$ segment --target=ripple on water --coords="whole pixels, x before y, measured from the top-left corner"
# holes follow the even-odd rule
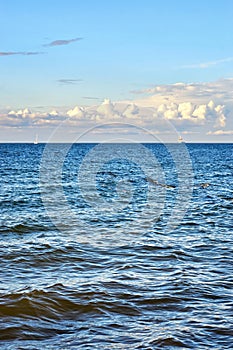
[[[188,145],[192,159],[195,176],[194,192],[188,211],[181,224],[172,232],[166,233],[166,224],[177,194],[176,190],[169,192],[167,196],[168,203],[159,219],[150,218],[149,231],[143,220],[138,220],[134,230],[130,230],[133,220],[145,198],[144,193],[140,195],[139,202],[133,213],[128,209],[116,216],[107,213],[101,217],[91,216],[83,200],[78,201],[77,178],[77,166],[92,145],[74,145],[64,164],[65,193],[69,198],[72,210],[76,210],[80,218],[91,226],[79,228],[76,222],[65,223],[63,232],[58,231],[47,215],[41,202],[38,190],[38,169],[43,147],[36,148],[31,145],[0,145],[0,161],[3,183],[0,199],[0,282],[0,349],[8,349],[107,349],[173,349],[177,348],[204,349],[232,349],[233,304],[232,299],[233,284],[232,205],[232,145]],[[107,166],[98,173],[98,184],[101,195],[111,199],[113,194],[107,192],[122,174],[119,164],[112,169]],[[173,173],[173,166],[161,146],[149,145],[166,168],[168,184],[176,184],[176,177]],[[146,191],[145,178],[130,171],[131,186],[142,185],[141,190]],[[209,187],[201,188],[201,183],[209,183]]]

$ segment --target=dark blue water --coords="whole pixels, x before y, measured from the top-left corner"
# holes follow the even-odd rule
[[[185,157],[184,151],[174,144],[174,151],[158,144],[145,146],[158,162],[154,165],[147,153],[130,146],[109,146],[110,154],[100,149],[88,159],[87,155],[96,149],[95,144],[82,144],[69,147],[62,145],[53,145],[46,151],[45,145],[18,144],[0,144],[0,151],[0,214],[0,349],[186,349],[232,349],[233,339],[233,218],[233,144],[187,144],[190,163]]]

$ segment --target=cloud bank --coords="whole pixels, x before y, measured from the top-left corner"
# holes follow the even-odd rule
[[[233,98],[232,93],[233,83],[233,79],[226,79],[210,83],[187,84],[183,83],[179,83],[167,85],[158,85],[146,90],[138,92],[137,97],[142,97],[136,99],[125,101],[117,101],[113,102],[106,98],[102,103],[92,106],[74,106],[62,111],[58,108],[47,112],[42,112],[26,108],[15,110],[9,110],[4,113],[0,114],[0,125],[3,127],[23,127],[27,128],[44,127],[55,127],[66,120],[66,125],[72,127],[76,126],[81,130],[88,126],[112,122],[129,123],[154,130],[158,134],[166,131],[166,122],[172,123],[179,133],[186,135],[199,134],[218,137],[221,136],[229,137],[232,135],[233,115]]]

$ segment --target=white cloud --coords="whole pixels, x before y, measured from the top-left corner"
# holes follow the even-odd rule
[[[52,110],[49,114],[49,115],[54,116],[58,116],[59,114],[56,110]]]
[[[215,107],[215,104],[213,100],[210,100],[209,104],[208,102],[208,106],[212,111]]]
[[[172,104],[164,104],[161,106],[160,107],[162,108],[159,108],[160,113],[160,117],[170,120],[173,120],[178,118],[179,117],[178,110],[178,105],[174,103],[170,103]]]
[[[223,105],[219,105],[217,106],[216,106],[214,110],[216,111],[218,117],[217,118],[215,125],[215,127],[225,127],[226,123],[225,108],[225,106]]]
[[[135,104],[128,104],[126,107],[122,108],[118,102],[118,106],[114,105],[110,100],[105,100],[101,105],[87,109],[77,106],[72,109],[69,109],[65,114],[73,121],[69,122],[73,124],[79,120],[84,122],[88,120],[94,122],[106,122],[116,120],[126,121],[129,120],[142,125],[146,125],[149,123],[156,123],[158,125],[159,120],[168,120],[172,122],[176,125],[180,125],[183,123],[195,124],[200,126],[206,123],[212,124],[215,127],[225,127],[226,123],[225,109],[225,105],[216,105],[212,100],[205,104],[195,104],[191,102],[185,102],[179,103],[169,102],[161,104],[157,107],[150,108],[146,107],[142,107]],[[58,124],[66,118],[64,114],[55,110],[45,113],[33,112],[26,108],[15,111],[11,111],[2,118],[2,123],[7,120],[8,125],[11,121],[15,125],[26,125],[30,126],[35,125],[50,125]]]
[[[34,114],[27,108],[23,109],[21,109],[17,111],[15,111],[13,110],[8,113],[9,116],[16,116],[24,118],[30,117],[33,118]]]
[[[103,115],[110,116],[114,114],[114,107],[111,101],[109,100],[111,99],[105,99],[101,105],[97,107],[96,111],[100,114]]]
[[[63,116],[55,110],[50,111],[52,112],[43,113],[36,111],[32,111],[28,108],[24,108],[24,109],[15,110],[11,110],[7,113],[4,113],[0,114],[0,125],[4,126],[25,127],[30,127],[40,125],[38,126],[56,125],[54,124],[59,125],[62,119],[63,121],[64,117],[65,116]]]
[[[233,130],[218,130],[214,131],[209,131],[208,130],[207,135],[233,135]]]
[[[198,121],[201,124],[203,124],[206,119],[208,111],[208,106],[203,104],[198,106],[197,106],[194,111],[192,115],[195,121],[195,117],[197,122]]]
[[[182,118],[187,119],[189,119],[191,115],[193,115],[194,110],[195,106],[190,102],[182,102],[184,103],[180,103],[178,107],[178,111],[179,111],[182,117]]]
[[[233,102],[232,89],[233,91],[233,77],[228,79],[223,79],[212,82],[194,83],[179,83],[163,85],[158,85],[151,88],[145,90],[137,91],[137,96],[140,94],[147,95],[140,99],[138,98],[133,102],[140,106],[155,107],[168,102],[181,103],[186,102],[190,102],[198,104],[205,104],[212,100],[219,104],[227,102]]]
[[[139,113],[139,108],[134,104],[129,104],[125,109],[122,114],[125,118],[130,119],[134,119]]]
[[[77,106],[75,107],[74,108],[67,111],[67,115],[72,118],[74,117],[77,118],[83,118],[85,114],[84,112],[84,108]]]
[[[154,128],[158,133],[166,128],[166,123],[170,122],[180,131],[191,135],[201,133],[204,135],[231,135],[230,131],[233,120],[233,98],[232,94],[233,86],[233,79],[225,79],[214,82],[190,84],[180,83],[156,86],[143,92],[144,94],[143,98],[126,101],[111,102],[109,99],[105,99],[102,104],[90,107],[76,106],[65,110],[57,108],[46,112],[42,112],[27,108],[23,108],[18,110],[10,110],[0,114],[0,126],[27,127],[54,127],[59,125],[63,121],[68,119],[67,126],[91,127],[99,123],[105,123],[117,121],[124,123],[132,123],[137,126]]]
[[[154,116],[160,118],[169,120],[177,125],[185,124],[189,123],[199,125],[201,126],[207,123],[211,123],[217,126],[222,125],[220,126],[225,126],[225,122],[226,118],[224,113],[225,113],[225,105],[218,105],[215,107],[214,101],[210,101],[206,104],[194,104],[190,102],[186,102],[175,104],[177,103],[164,103],[159,106],[155,110]]]

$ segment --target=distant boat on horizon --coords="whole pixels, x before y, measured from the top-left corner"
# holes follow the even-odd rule
[[[34,144],[38,144],[38,135],[37,133],[34,141]]]
[[[184,143],[185,142],[184,139],[180,136],[179,135],[178,142],[179,143]]]

